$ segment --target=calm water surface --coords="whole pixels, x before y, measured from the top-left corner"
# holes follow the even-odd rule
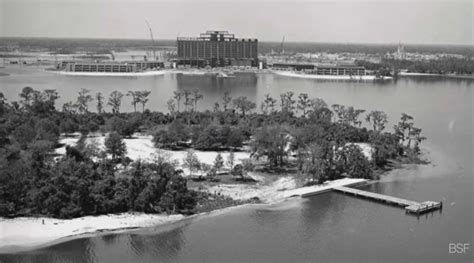
[[[360,82],[332,82],[289,78],[266,74],[241,74],[231,79],[219,79],[209,76],[170,75],[134,78],[60,76],[33,68],[8,68],[2,70],[12,75],[0,78],[0,89],[9,100],[18,100],[17,94],[27,85],[37,89],[53,88],[58,90],[61,96],[58,105],[74,99],[81,87],[106,94],[114,90],[152,90],[148,109],[166,111],[166,102],[175,90],[198,89],[204,96],[198,107],[202,109],[210,108],[219,101],[225,91],[230,91],[233,96],[245,96],[259,102],[267,92],[278,98],[279,94],[291,90],[297,94],[303,92],[322,98],[329,104],[337,103],[370,110],[384,110],[390,117],[391,125],[397,121],[402,111],[415,116],[415,122],[429,139],[424,143],[427,155],[433,163],[392,172],[378,183],[366,186],[367,190],[417,200],[443,200],[444,210],[419,217],[405,215],[403,209],[333,193],[277,205],[248,207],[221,214],[189,220],[174,226],[151,228],[131,232],[78,239],[38,250],[9,255],[0,255],[0,261],[43,262],[235,262],[243,261],[260,262],[420,262],[446,262],[459,261],[472,262],[473,230],[473,113],[473,81],[419,77],[401,79],[384,83]],[[471,250],[466,254],[449,254],[448,245],[452,243],[471,243]],[[123,111],[131,111],[132,107],[126,97],[121,107]]]

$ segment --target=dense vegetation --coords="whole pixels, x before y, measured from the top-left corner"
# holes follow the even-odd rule
[[[422,73],[443,74],[474,74],[474,60],[467,58],[442,58],[440,59],[425,60],[415,61],[404,60],[388,59],[384,59],[379,63],[373,63],[365,61],[356,61],[357,65],[366,67],[366,69],[387,72],[394,71],[398,71],[402,69],[406,69],[410,72]]]
[[[94,145],[85,143],[85,136],[89,131],[98,129],[98,125],[103,125],[125,134],[130,132],[127,126],[134,121],[133,117],[126,121],[117,116],[88,113],[87,102],[91,100],[87,90],[81,91],[75,104],[64,107],[62,112],[55,110],[54,104],[59,95],[53,90],[37,91],[28,87],[23,89],[20,102],[7,103],[1,94],[0,117],[0,216],[34,215],[38,214],[64,218],[95,214],[135,211],[154,213],[165,212],[192,212],[196,202],[195,193],[187,189],[186,181],[172,164],[163,159],[158,159],[152,163],[133,162],[125,157],[126,149],[120,134],[112,131],[105,141],[106,151],[99,151]],[[80,131],[83,135],[75,147],[66,147],[66,156],[56,157],[51,153],[57,145],[60,132],[69,133]],[[78,111],[70,111],[71,107]]]
[[[300,94],[296,97],[293,92],[282,93],[278,101],[268,94],[259,106],[261,113],[256,113],[257,104],[244,97],[232,98],[228,92],[211,110],[197,112],[197,105],[203,96],[197,91],[176,92],[168,102],[169,113],[152,112],[146,109],[149,91],[132,91],[127,94],[136,111],[129,113],[120,113],[120,106],[125,95],[114,90],[107,99],[99,92],[93,96],[86,88],[80,91],[76,101],[64,104],[59,112],[55,104],[58,95],[55,90],[38,91],[26,86],[21,93],[19,102],[8,102],[0,92],[0,216],[43,215],[65,218],[114,212],[137,211],[152,213],[169,212],[192,213],[203,194],[188,190],[186,180],[176,165],[163,155],[158,154],[152,163],[133,161],[126,157],[126,147],[122,138],[132,136],[133,132],[142,131],[152,134],[155,145],[161,148],[190,148],[215,151],[226,150],[236,151],[248,144],[254,158],[264,162],[264,169],[281,169],[292,170],[310,179],[311,184],[348,176],[352,177],[375,178],[374,171],[387,165],[391,160],[407,158],[415,160],[420,150],[419,145],[422,140],[421,129],[415,127],[411,116],[403,114],[399,123],[394,126],[394,132],[384,131],[388,122],[386,114],[380,111],[369,112],[361,119],[366,110],[335,104],[330,107],[320,98],[309,98],[307,94]],[[199,170],[206,171],[213,180],[225,164],[219,154],[212,167],[200,163],[190,150],[182,165],[192,173]],[[80,131],[81,137],[75,147],[67,146],[65,156],[55,156],[52,151],[57,147],[60,134],[68,134]],[[236,165],[230,157],[227,163],[231,169],[231,174],[243,180],[246,173],[256,168],[253,162],[248,160]],[[105,143],[105,150],[99,150],[95,143],[86,143],[87,133],[97,132],[108,133]],[[354,143],[370,143],[374,149],[370,161]],[[92,101],[96,103],[97,112],[90,112],[89,105]],[[141,105],[141,113],[136,109]]]

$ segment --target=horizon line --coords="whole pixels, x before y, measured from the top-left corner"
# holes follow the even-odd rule
[[[398,45],[400,42],[404,45],[414,45],[437,46],[461,46],[470,47],[474,48],[474,44],[448,43],[419,43],[398,41],[394,42],[340,42],[336,41],[332,42],[330,41],[326,42],[320,41],[287,41],[285,38],[285,43],[303,43],[326,44],[333,44],[364,45]],[[151,41],[150,39],[142,38],[127,38],[105,37],[68,37],[34,36],[0,36],[0,39],[7,38],[21,38],[26,39],[30,38],[35,39],[67,39],[72,40],[76,39],[87,40],[128,40],[147,41]],[[257,38],[258,42],[269,43],[282,43],[278,40],[261,40]],[[175,41],[178,39],[154,39],[154,41]]]

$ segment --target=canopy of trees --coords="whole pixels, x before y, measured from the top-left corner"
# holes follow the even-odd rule
[[[57,110],[55,104],[58,94],[53,90],[38,91],[26,86],[21,92],[19,102],[8,102],[0,92],[0,216],[35,215],[45,215],[64,218],[113,212],[140,211],[153,213],[166,212],[192,212],[196,202],[195,193],[187,189],[185,180],[174,164],[162,160],[151,163],[133,162],[125,157],[126,148],[122,138],[131,136],[135,131],[146,131],[153,136],[154,144],[160,148],[180,149],[184,148],[219,151],[224,150],[238,150],[245,145],[249,146],[253,157],[264,160],[268,167],[283,167],[296,164],[300,173],[310,176],[314,182],[336,179],[344,176],[370,178],[374,176],[373,171],[386,165],[389,160],[400,158],[417,158],[420,151],[420,143],[427,138],[421,135],[421,129],[416,127],[412,116],[404,113],[392,132],[386,131],[387,115],[381,111],[372,111],[368,113],[361,109],[335,104],[330,107],[321,98],[309,98],[307,94],[295,95],[292,91],[282,94],[279,101],[267,94],[261,105],[261,113],[252,112],[257,104],[245,97],[232,98],[230,92],[224,95],[221,102],[216,102],[213,110],[197,111],[198,103],[203,97],[198,91],[188,91],[176,92],[171,100],[174,106],[169,113],[152,112],[144,109],[149,92],[133,92],[128,96],[135,108],[137,103],[142,103],[142,112],[120,113],[120,107],[123,94],[117,91],[112,92],[107,102],[113,112],[106,112],[104,95],[96,94],[97,112],[89,111],[89,103],[94,100],[87,90],[81,90],[76,101],[64,104],[61,110]],[[78,131],[83,135],[76,147],[67,147],[65,156],[54,156],[53,151],[57,146],[60,133],[70,134]],[[224,162],[221,156],[215,160],[213,167],[202,166],[190,150],[184,162],[192,174],[197,169],[203,169],[214,175],[222,169]],[[108,132],[104,152],[84,143],[88,132]],[[233,153],[226,162],[234,175],[242,177],[254,168],[251,161],[236,165]],[[360,148],[351,143],[368,143],[375,149],[369,161],[363,154]]]

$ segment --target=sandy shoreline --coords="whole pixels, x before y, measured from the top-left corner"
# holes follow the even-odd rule
[[[173,69],[165,69],[161,70],[154,70],[139,72],[115,72],[117,73],[109,72],[84,72],[62,71],[57,71],[49,70],[46,72],[51,72],[57,74],[69,76],[95,76],[102,77],[100,76],[109,77],[130,77],[153,76],[171,74],[196,75],[216,75],[219,71],[192,70]]]
[[[43,217],[34,218],[28,217],[22,217],[11,219],[0,218],[0,253],[10,253],[34,249],[67,241],[73,239],[88,236],[94,236],[100,234],[117,232],[148,227],[164,226],[168,224],[173,224],[181,221],[208,215],[216,215],[244,207],[257,206],[269,206],[281,203],[288,200],[293,197],[303,195],[310,192],[314,194],[323,193],[329,191],[331,187],[343,185],[351,185],[364,182],[364,179],[352,179],[347,178],[329,182],[325,184],[280,191],[274,189],[285,185],[278,183],[260,190],[254,191],[247,189],[245,191],[253,196],[257,196],[266,201],[264,204],[247,204],[229,207],[205,213],[198,214],[190,216],[176,215],[170,215],[135,213],[112,214],[96,216],[89,216],[72,219],[58,219]],[[239,193],[243,188],[234,188],[234,193]],[[233,197],[231,191],[221,193]]]
[[[278,75],[290,77],[294,77],[311,79],[332,80],[356,80],[356,81],[360,80],[365,81],[378,80],[374,75],[355,76],[343,75],[334,75],[336,76],[329,75],[325,75],[305,74],[301,74],[293,72],[287,71],[273,71],[273,73]],[[387,80],[389,80],[393,78],[391,77],[383,77],[385,78],[379,80]]]
[[[400,76],[407,76],[405,77],[414,76],[420,76],[439,77],[456,78],[465,79],[474,79],[474,75],[465,75],[447,74],[442,74],[426,73],[408,72],[401,72],[397,75]]]

